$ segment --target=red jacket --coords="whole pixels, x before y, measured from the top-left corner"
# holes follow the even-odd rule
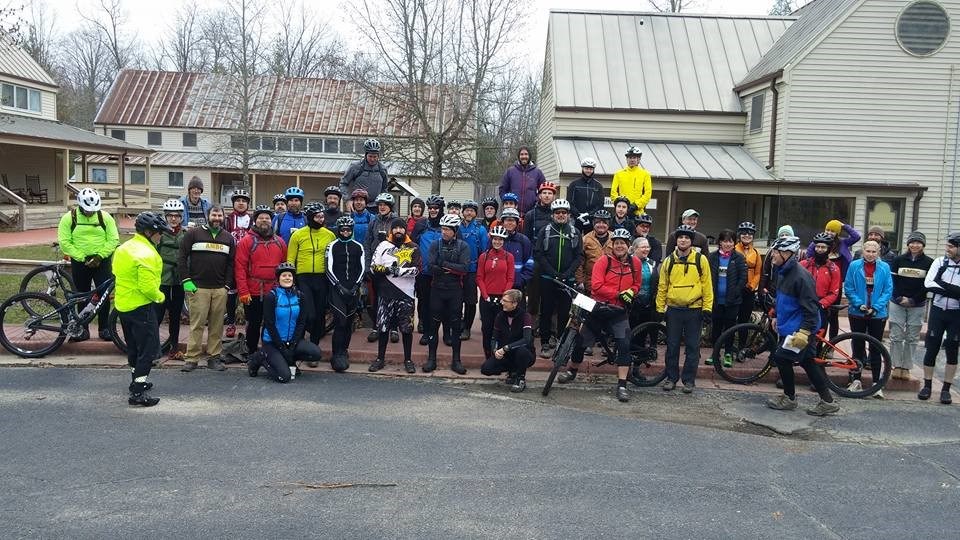
[[[597,260],[593,267],[591,279],[591,293],[593,300],[619,306],[625,306],[619,298],[619,293],[628,289],[632,289],[635,295],[639,292],[642,280],[642,269],[641,262],[635,256],[628,256],[627,262],[622,262],[614,256],[604,255]]]
[[[838,301],[840,294],[841,279],[839,267],[832,261],[828,261],[826,265],[818,266],[813,258],[809,257],[799,263],[812,274],[814,278],[816,286],[816,292],[820,306],[825,309],[834,304]]]
[[[276,267],[282,262],[286,261],[287,246],[281,237],[274,235],[268,239],[264,239],[255,232],[251,232],[242,239],[237,247],[234,267],[237,292],[240,298],[246,295],[261,297],[271,290],[276,283]]]
[[[478,257],[476,281],[480,291],[481,298],[486,298],[491,295],[501,295],[513,286],[515,274],[515,259],[513,254],[503,249],[497,250],[490,248]]]

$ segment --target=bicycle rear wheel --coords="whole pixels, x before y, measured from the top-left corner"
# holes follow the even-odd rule
[[[734,326],[722,333],[715,343],[712,355],[715,371],[727,381],[739,384],[750,384],[763,378],[773,366],[772,355],[776,347],[775,338],[761,326],[753,323],[743,323]],[[724,360],[732,363],[731,367],[723,367]]]
[[[32,292],[44,293],[51,296],[61,303],[65,303],[67,294],[73,293],[75,289],[70,272],[67,267],[58,264],[37,267],[29,271],[20,282],[19,293]]]
[[[640,387],[648,387],[658,385],[666,376],[665,356],[666,336],[666,325],[655,321],[650,321],[640,324],[631,330],[630,352],[632,359],[632,366],[628,380],[633,384]]]
[[[889,380],[892,369],[890,353],[880,340],[863,333],[850,332],[839,335],[835,338],[821,343],[814,362],[823,369],[826,376],[828,387],[836,394],[844,397],[859,398],[871,396],[884,387]],[[868,356],[864,359],[856,358],[853,351],[854,344],[862,339]],[[860,374],[862,389],[858,391],[848,389],[851,374]],[[878,351],[879,360],[877,365],[872,365],[868,354],[872,351]],[[851,361],[857,362],[858,368],[854,369],[842,365]]]
[[[6,350],[15,355],[26,358],[37,358],[47,355],[60,347],[66,338],[67,318],[67,309],[52,296],[36,292],[15,294],[0,305],[0,343]]]
[[[568,327],[564,332],[557,347],[552,359],[554,364],[550,372],[542,390],[542,395],[547,396],[560,369],[566,366],[571,358],[574,345],[579,332],[574,327]]]
[[[119,319],[119,312],[115,310],[111,310],[108,321],[108,326],[112,331],[114,345],[125,355],[127,352],[126,338],[123,331],[122,325]],[[168,353],[174,345],[171,337],[169,333],[169,326],[161,322],[159,327],[160,339],[160,355]]]

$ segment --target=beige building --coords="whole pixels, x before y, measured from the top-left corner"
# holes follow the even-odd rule
[[[772,238],[780,224],[791,223],[805,242],[831,218],[845,220],[862,232],[872,225],[884,226],[893,245],[899,248],[911,229],[924,230],[935,253],[948,230],[960,229],[960,216],[955,213],[960,92],[960,42],[951,38],[951,21],[960,20],[960,1],[815,0],[791,17],[742,17],[611,12],[551,11],[545,65],[538,161],[547,176],[568,183],[579,175],[579,159],[593,155],[601,163],[596,172],[608,186],[613,173],[626,164],[622,153],[631,143],[644,149],[641,163],[654,176],[656,229],[661,236],[674,226],[682,209],[693,207],[702,212],[701,227],[709,235],[749,218],[761,227],[760,239]]]

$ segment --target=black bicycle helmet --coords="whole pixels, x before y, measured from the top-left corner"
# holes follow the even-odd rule
[[[640,215],[638,219],[638,223],[647,224],[653,225],[653,217],[648,214],[644,213]]]
[[[675,230],[675,237],[686,236],[692,240],[696,238],[696,230],[692,227],[685,224],[680,224]]]
[[[252,214],[253,221],[257,221],[256,220],[259,214],[265,213],[269,215],[272,219],[274,215],[273,209],[266,205],[261,204],[256,206]]]
[[[632,204],[631,203],[630,199],[624,196],[619,196],[613,200],[614,206],[620,202],[624,202],[628,207]]]
[[[834,236],[830,233],[823,231],[814,235],[813,240],[814,245],[815,244],[821,243],[825,244],[830,245],[834,242]]]
[[[466,199],[468,200],[463,201],[462,206],[463,209],[471,208],[476,211],[479,211],[479,206],[477,202],[471,199]]]
[[[310,221],[318,213],[323,213],[325,208],[322,204],[314,202],[309,204],[305,207],[303,211],[307,220]]]
[[[336,220],[335,225],[336,229],[341,229],[346,228],[353,229],[355,225],[354,219],[351,216],[345,215],[340,217]]]
[[[437,207],[441,208],[441,209],[445,207],[445,203],[444,199],[441,195],[433,194],[426,199],[426,205],[429,209],[429,207]]]
[[[296,277],[296,270],[295,266],[291,263],[287,262],[282,262],[276,267],[275,274],[278,279],[283,272],[292,272]]]
[[[286,202],[286,198],[284,194],[282,193],[278,193],[274,195],[273,200],[274,205],[278,202]]]
[[[612,219],[611,215],[608,210],[603,209],[599,209],[594,212],[592,216],[593,220],[604,220],[608,221]]]
[[[337,196],[341,198],[343,194],[339,186],[328,186],[324,192],[324,198],[332,194]]]
[[[480,206],[484,208],[491,206],[496,210],[499,210],[499,204],[494,197],[486,197],[481,201]]]
[[[756,228],[755,224],[749,221],[744,221],[739,224],[737,229],[739,233],[747,232],[750,234],[756,234]]]
[[[139,233],[166,232],[173,233],[172,229],[168,225],[164,216],[160,213],[146,212],[142,212],[137,217],[135,221],[135,230]]]

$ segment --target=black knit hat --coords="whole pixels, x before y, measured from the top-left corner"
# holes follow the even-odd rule
[[[195,188],[199,188],[203,193],[204,187],[202,180],[198,176],[193,176],[190,180],[188,184],[188,190]]]
[[[390,228],[391,232],[394,228],[398,228],[398,227],[406,229],[406,223],[404,219],[398,217],[393,219],[390,223]]]

